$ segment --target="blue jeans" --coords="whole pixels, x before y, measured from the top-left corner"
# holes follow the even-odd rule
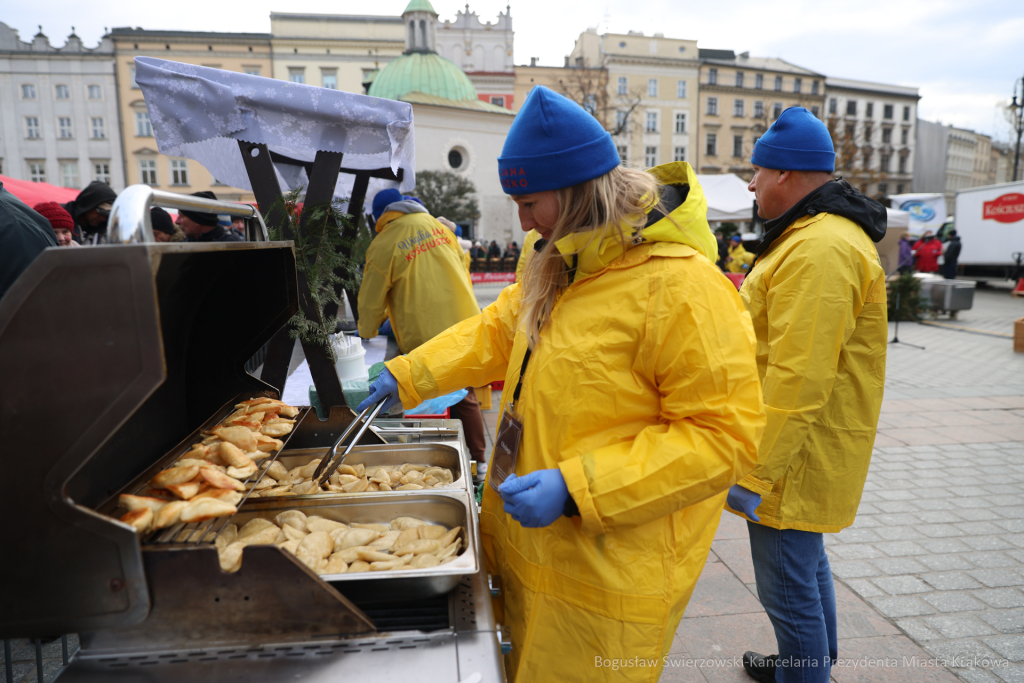
[[[831,572],[824,546],[822,534],[796,530],[779,530],[748,522],[749,536],[759,598],[773,625],[779,648],[779,665],[776,671],[776,683],[829,683],[831,663],[837,658],[837,629],[835,596]]]

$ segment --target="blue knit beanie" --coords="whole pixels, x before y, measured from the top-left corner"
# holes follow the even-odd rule
[[[403,195],[397,189],[391,188],[377,192],[373,200],[372,207],[372,213],[375,221],[379,220],[385,209],[388,205],[395,202],[402,201]]]
[[[804,107],[793,107],[785,110],[764,135],[756,142],[751,160],[752,164],[764,168],[782,171],[811,171],[834,172],[835,154],[831,137],[825,125]]]
[[[532,89],[510,128],[501,155],[498,160],[500,180],[505,193],[515,195],[559,189],[573,186],[604,175],[620,165],[620,159],[611,135],[602,127],[594,117],[573,101],[539,84]]]

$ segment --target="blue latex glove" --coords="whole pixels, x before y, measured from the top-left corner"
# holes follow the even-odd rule
[[[737,484],[732,486],[729,491],[727,497],[727,502],[730,508],[736,511],[744,513],[751,521],[760,521],[755,511],[761,502],[761,496]]]
[[[379,335],[392,336],[392,327],[390,321],[390,319],[386,319],[379,329]]]
[[[386,395],[390,394],[390,397],[385,404],[381,412],[386,413],[393,407],[400,404],[398,385],[396,379],[385,367],[371,386],[369,397],[359,404],[358,411],[361,412],[381,400]]]
[[[561,471],[558,468],[534,471],[520,478],[512,474],[502,484],[499,489],[504,503],[504,510],[525,528],[540,528],[549,526],[562,516],[569,494]]]

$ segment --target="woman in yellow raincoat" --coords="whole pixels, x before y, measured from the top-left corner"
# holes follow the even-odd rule
[[[713,264],[717,246],[706,222],[706,200],[690,166],[682,162],[642,172],[621,167],[611,137],[575,103],[540,86],[533,89],[511,129],[499,165],[503,185],[517,202],[523,230],[536,229],[547,243],[529,259],[523,283],[509,286],[480,316],[461,322],[408,355],[391,360],[375,384],[367,405],[392,392],[407,406],[460,387],[504,379],[503,415],[522,427],[519,443],[500,435],[485,485],[481,525],[488,570],[503,579],[504,594],[496,609],[513,642],[505,667],[511,681],[657,681],[676,629],[707,556],[729,486],[755,467],[757,439],[764,422],[751,325],[735,290]],[[498,486],[499,452],[517,451],[509,478]]]

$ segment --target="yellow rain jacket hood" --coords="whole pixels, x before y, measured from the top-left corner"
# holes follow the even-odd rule
[[[885,276],[868,230],[877,236],[877,225],[866,228],[834,213],[820,212],[796,219],[757,260],[739,292],[752,317],[757,340],[757,360],[768,421],[759,448],[759,466],[739,484],[763,496],[757,512],[761,524],[773,528],[835,533],[853,523],[868,471],[883,394],[887,340]],[[884,208],[881,231],[884,236]]]
[[[456,323],[480,313],[464,264],[464,255],[453,232],[421,209],[413,214],[387,210],[375,225],[378,233],[366,252],[366,264],[358,296],[360,337],[373,338],[383,321],[390,318],[398,346],[404,352],[409,352]]]
[[[559,467],[581,516],[560,518],[547,528],[525,529],[503,512],[503,502],[490,486],[485,486],[481,524],[488,569],[504,579],[504,596],[496,608],[514,643],[505,665],[511,681],[657,681],[676,628],[706,560],[728,489],[755,465],[757,440],[764,421],[751,325],[734,288],[703,253],[715,255],[716,243],[708,228],[702,191],[688,164],[680,163],[651,170],[662,181],[689,183],[687,200],[669,215],[649,227],[624,250],[616,235],[592,243],[579,255],[577,276],[558,299],[530,359],[516,408],[524,423],[515,474]],[[511,400],[522,367],[528,339],[519,329],[520,283],[505,288],[495,303],[406,356],[389,361],[404,406],[463,387],[504,379],[503,410]],[[596,658],[646,658],[649,666],[615,670],[594,666]],[[564,255],[583,236],[572,236],[557,243]]]

